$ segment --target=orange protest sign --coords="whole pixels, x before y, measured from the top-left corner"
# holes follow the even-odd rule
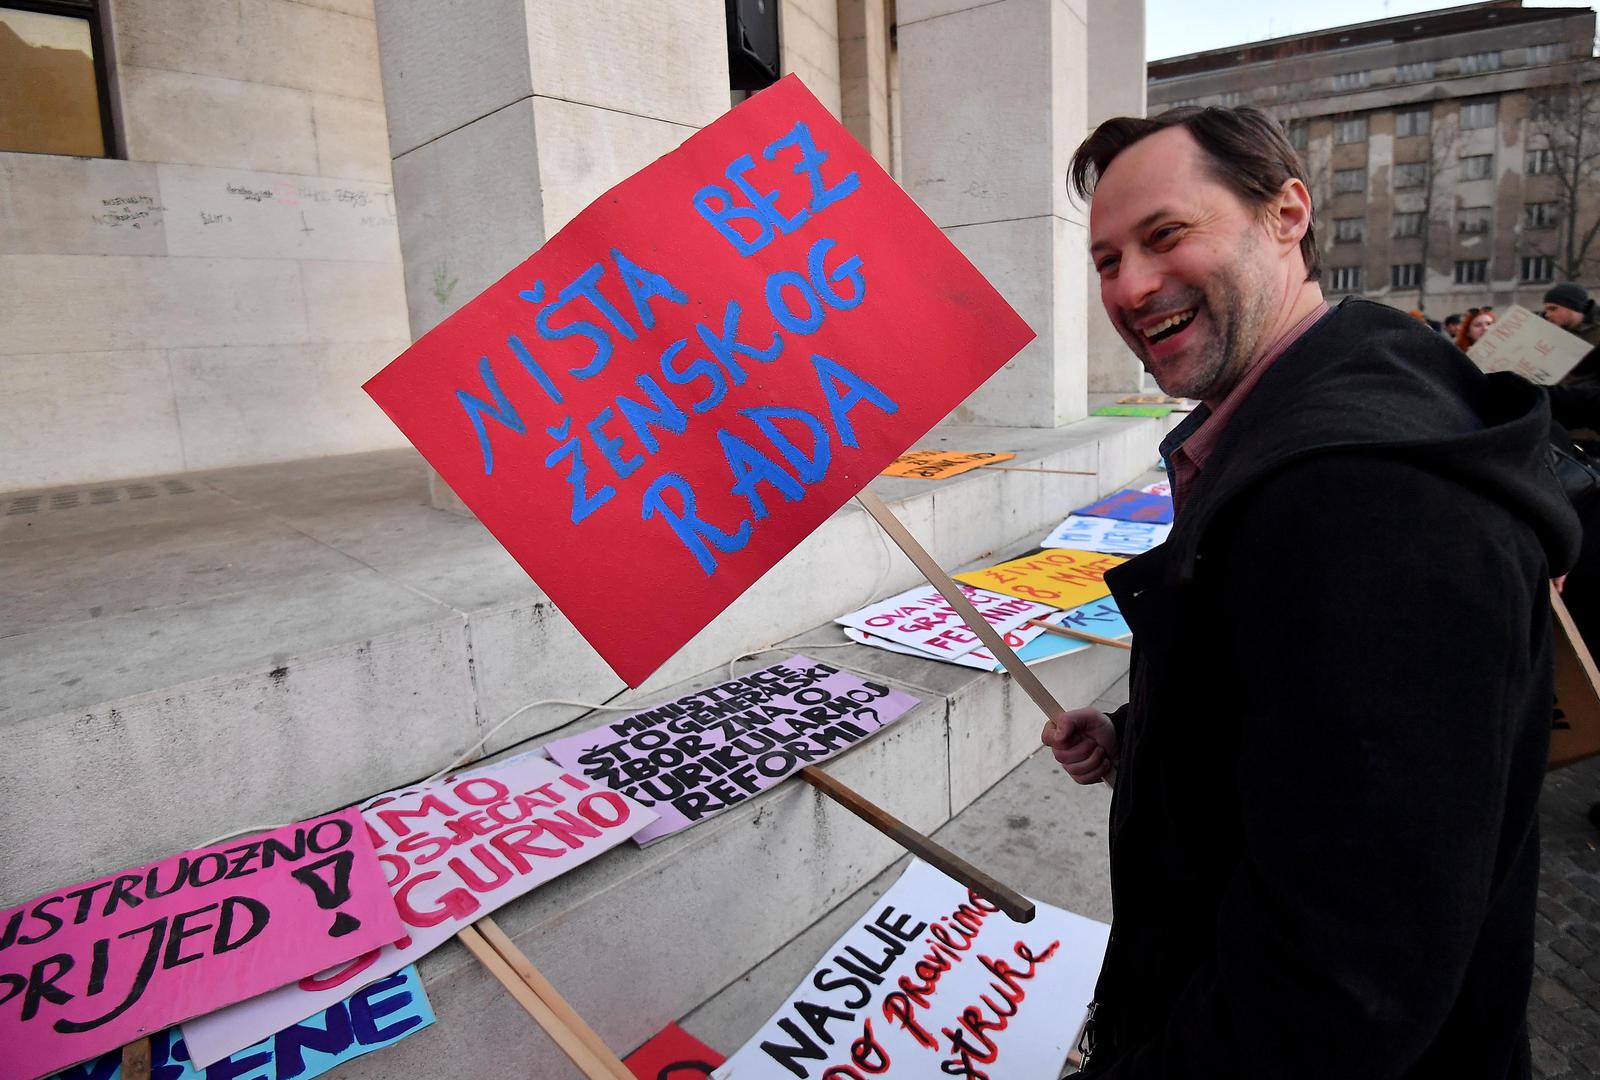
[[[989,452],[966,452],[927,450],[914,450],[897,457],[880,475],[933,480],[952,477],[989,464],[1015,459],[1014,453]]]
[[[1067,610],[1109,595],[1111,591],[1104,581],[1105,572],[1127,560],[1116,556],[1095,552],[1064,548],[1049,550],[983,569],[955,575],[957,580],[988,590],[1036,601]]]

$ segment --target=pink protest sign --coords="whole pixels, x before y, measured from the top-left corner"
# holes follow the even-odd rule
[[[642,845],[673,834],[773,786],[811,762],[825,760],[864,740],[920,703],[911,695],[798,655],[789,660],[546,745],[545,749],[555,761],[651,807],[661,819],[638,832],[633,839]]]
[[[618,794],[566,773],[537,755],[525,754],[437,782],[394,791],[372,798],[361,810],[386,875],[404,929],[349,964],[307,975],[296,983],[182,1025],[184,1037],[195,1066],[202,1068],[331,1006],[363,986],[411,964],[477,919],[618,844],[655,820],[655,814]]]
[[[180,1021],[273,989],[324,967],[346,961],[398,938],[404,931],[358,811],[351,809],[240,840],[189,852],[46,895],[0,915],[0,1073],[5,1079],[38,1077],[132,1041]]]

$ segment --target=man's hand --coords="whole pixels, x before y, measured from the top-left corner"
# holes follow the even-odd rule
[[[1056,760],[1077,783],[1087,785],[1099,782],[1113,772],[1117,764],[1118,742],[1115,729],[1105,714],[1091,707],[1067,711],[1061,719],[1047,721],[1041,735],[1041,742],[1051,749]]]

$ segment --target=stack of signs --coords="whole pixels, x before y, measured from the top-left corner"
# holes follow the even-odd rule
[[[1025,925],[1014,923],[986,901],[921,862],[913,862],[898,881],[828,952],[766,1024],[712,1076],[726,1080],[865,1080],[869,1076],[917,1080],[944,1075],[1001,1080],[1057,1080],[1086,1015],[1110,931],[1107,925],[1040,903],[1035,920]]]
[[[195,1068],[178,1028],[171,1028],[151,1036],[151,1075],[162,1080],[310,1080],[349,1060],[390,1045],[433,1024],[435,1019],[415,966],[411,966],[371,984],[318,1015],[291,1026],[202,1070]],[[85,1064],[62,1070],[52,1080],[121,1080],[122,1053],[118,1049]]]
[[[385,793],[360,809],[361,835],[370,836],[388,877],[383,897],[391,915],[400,914],[387,934],[338,960],[353,962],[333,967],[326,961],[271,985],[281,988],[183,1024],[184,1038],[195,1067],[205,1067],[326,1008],[360,988],[411,964],[477,919],[618,844],[654,822],[657,815],[624,797],[562,770],[536,754],[524,754],[441,781]]]
[[[1469,357],[1485,372],[1512,371],[1537,384],[1553,385],[1569,374],[1592,349],[1587,342],[1520,306],[1513,305],[1468,352]]]
[[[1105,572],[1127,560],[1114,555],[1058,547],[991,567],[955,575],[958,580],[982,589],[1014,596],[1068,611],[1111,594],[1104,580]]]
[[[1014,453],[917,450],[899,456],[885,469],[881,475],[933,480],[951,477],[979,468],[1016,458]]]
[[[561,766],[652,808],[658,819],[633,835],[640,846],[671,835],[775,785],[808,764],[823,761],[860,742],[911,710],[920,699],[796,654],[787,661],[547,744],[544,749]]]
[[[209,846],[46,895],[0,914],[0,1047],[0,1076],[34,1078],[94,1057],[173,1024],[265,992],[332,965],[346,963],[397,938],[403,931],[371,841],[356,810],[348,810],[265,832],[244,841]],[[254,1043],[273,1027],[240,1044]],[[303,1019],[322,1005],[290,1019]]]
[[[527,260],[427,334],[365,385],[368,392],[616,673],[634,687],[1020,350],[1034,334],[942,232],[798,80],[790,76],[741,104],[591,204]],[[639,610],[652,612],[649,633],[639,632]]]
[[[1073,515],[1109,518],[1119,520],[1144,523],[1171,524],[1174,516],[1174,505],[1170,495],[1158,495],[1144,490],[1124,489],[1096,502],[1073,511]]]
[[[981,646],[981,640],[931,584],[925,584],[834,619],[854,641],[887,649],[992,670],[997,660]],[[962,585],[963,592],[981,616],[1016,650],[1045,632],[1040,627],[1028,625],[1032,620],[1052,613],[1051,606]],[[976,660],[965,660],[977,652]]]

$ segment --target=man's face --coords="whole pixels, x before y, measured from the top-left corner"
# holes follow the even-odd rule
[[[1546,302],[1543,306],[1544,316],[1547,320],[1559,327],[1569,330],[1576,329],[1582,322],[1582,315],[1571,309],[1559,304]]]
[[[1272,283],[1283,270],[1279,250],[1269,242],[1262,215],[1209,175],[1202,149],[1182,126],[1158,131],[1127,148],[1114,159],[1095,188],[1090,217],[1091,254],[1100,280],[1102,302],[1114,326],[1166,394],[1215,401],[1235,385],[1257,353],[1278,299]]]

